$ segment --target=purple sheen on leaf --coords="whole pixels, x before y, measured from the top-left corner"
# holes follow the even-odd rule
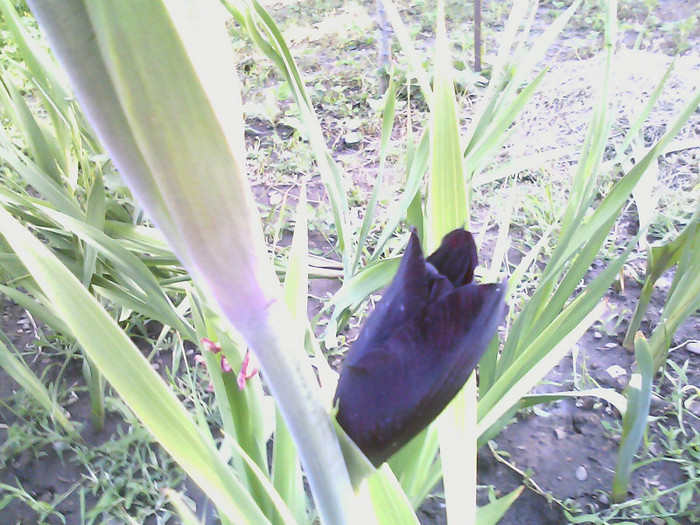
[[[371,315],[356,342],[348,352],[336,393],[338,404],[338,423],[377,467],[433,421],[463,386],[488,346],[505,315],[504,283],[481,285],[468,284],[455,288],[450,279],[440,274],[435,266],[424,261],[417,237],[413,234],[396,276],[376,310]],[[464,256],[462,263],[467,269],[459,269],[458,260],[447,252],[450,245],[443,242],[437,264],[463,280],[473,273],[476,257],[463,241],[454,246]],[[451,232],[454,238],[466,239]]]

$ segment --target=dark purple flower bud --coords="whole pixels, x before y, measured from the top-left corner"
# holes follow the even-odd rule
[[[436,418],[463,386],[488,346],[505,316],[505,283],[477,285],[471,283],[477,263],[476,247],[472,235],[460,228],[445,236],[440,247],[425,260],[417,235],[413,232],[396,275],[376,309],[369,317],[358,338],[347,353],[335,396],[338,406],[337,421],[375,466],[380,465]]]

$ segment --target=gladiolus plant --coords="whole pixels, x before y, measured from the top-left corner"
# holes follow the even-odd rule
[[[3,269],[13,282],[0,290],[83,350],[91,388],[99,402],[105,380],[213,504],[223,524],[372,524],[418,524],[415,510],[442,479],[450,524],[495,525],[521,489],[476,510],[476,453],[478,445],[499,432],[534,387],[600,315],[600,303],[638,239],[634,238],[581,292],[578,287],[639,180],[697,106],[700,95],[692,99],[666,133],[597,203],[597,182],[610,128],[608,96],[616,17],[614,1],[606,14],[606,59],[594,117],[572,183],[571,198],[560,220],[553,254],[540,273],[537,291],[516,308],[508,308],[515,290],[548,241],[549,231],[513,271],[498,258],[478,269],[477,242],[470,230],[470,205],[477,174],[498,153],[518,115],[545,76],[536,66],[581,2],[566,9],[529,48],[520,27],[537,9],[537,1],[516,1],[485,93],[466,129],[460,123],[442,0],[438,0],[438,19],[433,82],[423,67],[393,2],[382,2],[430,113],[430,123],[416,141],[409,121],[405,185],[385,225],[373,224],[382,179],[379,175],[359,230],[352,232],[344,174],[332,155],[295,61],[271,15],[255,0],[223,1],[244,34],[279,68],[298,107],[310,151],[331,203],[343,284],[330,303],[324,341],[333,341],[370,294],[386,290],[348,351],[340,375],[331,369],[307,313],[309,262],[305,187],[302,182],[289,258],[281,270],[273,265],[247,174],[240,82],[222,6],[212,0],[116,0],[29,0],[30,7],[68,79],[24,30],[10,1],[0,0],[0,8],[21,52],[51,126],[33,115],[17,88],[3,80],[2,103],[27,145],[27,151],[2,134],[0,148],[6,166],[21,183],[0,191],[0,246]],[[117,323],[136,311],[199,349],[195,362],[206,367],[222,425],[214,431],[200,414],[192,415]],[[72,425],[27,366],[0,344],[0,362],[68,432]],[[387,163],[397,93],[392,79],[383,103],[380,173]],[[194,520],[190,509],[174,491],[166,492],[183,520]],[[373,226],[382,229],[371,251],[368,242]],[[493,252],[507,253],[505,230]],[[681,313],[697,305],[680,294]],[[630,434],[638,437],[644,425],[630,423]],[[516,68],[507,63],[510,52],[517,53]],[[109,200],[117,191],[125,206]],[[684,257],[683,268],[698,266]],[[626,449],[631,462],[636,445]]]

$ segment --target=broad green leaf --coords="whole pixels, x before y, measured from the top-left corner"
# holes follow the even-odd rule
[[[306,187],[305,181],[301,186],[295,218],[294,231],[284,285],[285,300],[300,331],[299,337],[303,337],[307,321],[308,283],[308,219]],[[272,479],[275,488],[299,523],[304,523],[306,516],[306,498],[304,490],[301,467],[292,437],[279,410],[277,409],[272,459]]]
[[[431,172],[428,185],[427,207],[428,225],[425,253],[431,253],[438,247],[443,236],[456,228],[464,227],[468,219],[468,204],[464,178],[457,111],[453,81],[451,54],[444,24],[444,2],[438,1],[438,19],[435,58],[435,85],[434,100],[431,116],[430,142]]]
[[[268,522],[225,464],[220,463],[213,441],[207,440],[193,422],[185,409],[126,335],[71,273],[36,239],[25,230],[4,208],[0,207],[0,230],[33,276],[56,310],[60,312],[73,335],[115,389],[154,436],[192,478],[201,486],[222,512],[235,520],[253,523]]]
[[[418,525],[419,522],[408,499],[407,499],[393,473],[386,463],[366,480],[366,481],[377,518],[378,525]]]
[[[284,415],[296,443],[322,520],[340,524],[351,520],[353,494],[338,443],[320,399],[311,368],[297,366],[304,352],[303,341],[292,339],[293,324],[265,245],[259,215],[245,173],[245,147],[239,83],[235,70],[236,62],[218,5],[212,1],[193,3],[181,0],[147,2],[131,1],[81,4],[66,0],[32,0],[31,8],[70,77],[75,93],[120,173],[209,300],[216,303],[258,357],[268,385]]]
[[[82,79],[80,85],[73,84],[84,110],[95,126],[102,140],[115,158],[121,172],[134,174],[130,183],[137,194],[157,195],[156,187],[147,175],[150,171],[128,124],[114,87],[110,81],[105,61],[101,55],[98,47],[94,45],[95,35],[85,7],[66,1],[60,2],[31,2],[32,11],[44,29],[53,47],[69,74],[73,71],[79,71]],[[151,214],[160,216],[168,213],[163,202],[151,202]],[[32,50],[27,56],[34,57],[38,54]],[[59,83],[51,80],[50,84],[55,88]],[[95,125],[95,119],[99,119],[99,125]],[[65,209],[58,207],[58,209],[67,213]]]
[[[438,14],[436,33],[434,87],[430,132],[431,148],[431,166],[426,207],[427,223],[425,251],[430,254],[439,246],[443,236],[455,229],[467,226],[469,219],[469,207],[462,161],[458,115],[453,82],[451,53],[445,27],[444,1],[438,0]],[[474,524],[476,517],[476,435],[472,432],[476,425],[476,379],[473,373],[471,378],[438,418],[438,433],[448,522],[454,524]]]
[[[399,481],[405,493],[415,508],[419,507],[442,476],[441,462],[436,457],[438,449],[438,430],[437,425],[430,425],[414,438],[391,458],[388,463]]]

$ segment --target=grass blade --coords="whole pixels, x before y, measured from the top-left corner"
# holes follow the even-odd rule
[[[392,0],[381,0],[385,9],[386,15],[393,29],[397,39],[403,51],[407,58],[408,64],[417,81],[427,105],[431,108],[433,101],[433,94],[428,76],[422,65],[422,61],[414,46],[408,30],[401,18],[396,5]]]
[[[646,428],[650,405],[654,372],[653,359],[650,345],[640,332],[635,339],[635,354],[637,362],[637,368],[631,377],[627,390],[627,410],[623,419],[623,427],[620,445],[615,467],[615,476],[613,482],[612,499],[616,502],[623,502],[627,497],[627,492],[634,456],[643,438]]]
[[[496,525],[501,518],[524,490],[524,487],[519,487],[508,494],[478,509],[477,514],[477,523],[480,525]]]

